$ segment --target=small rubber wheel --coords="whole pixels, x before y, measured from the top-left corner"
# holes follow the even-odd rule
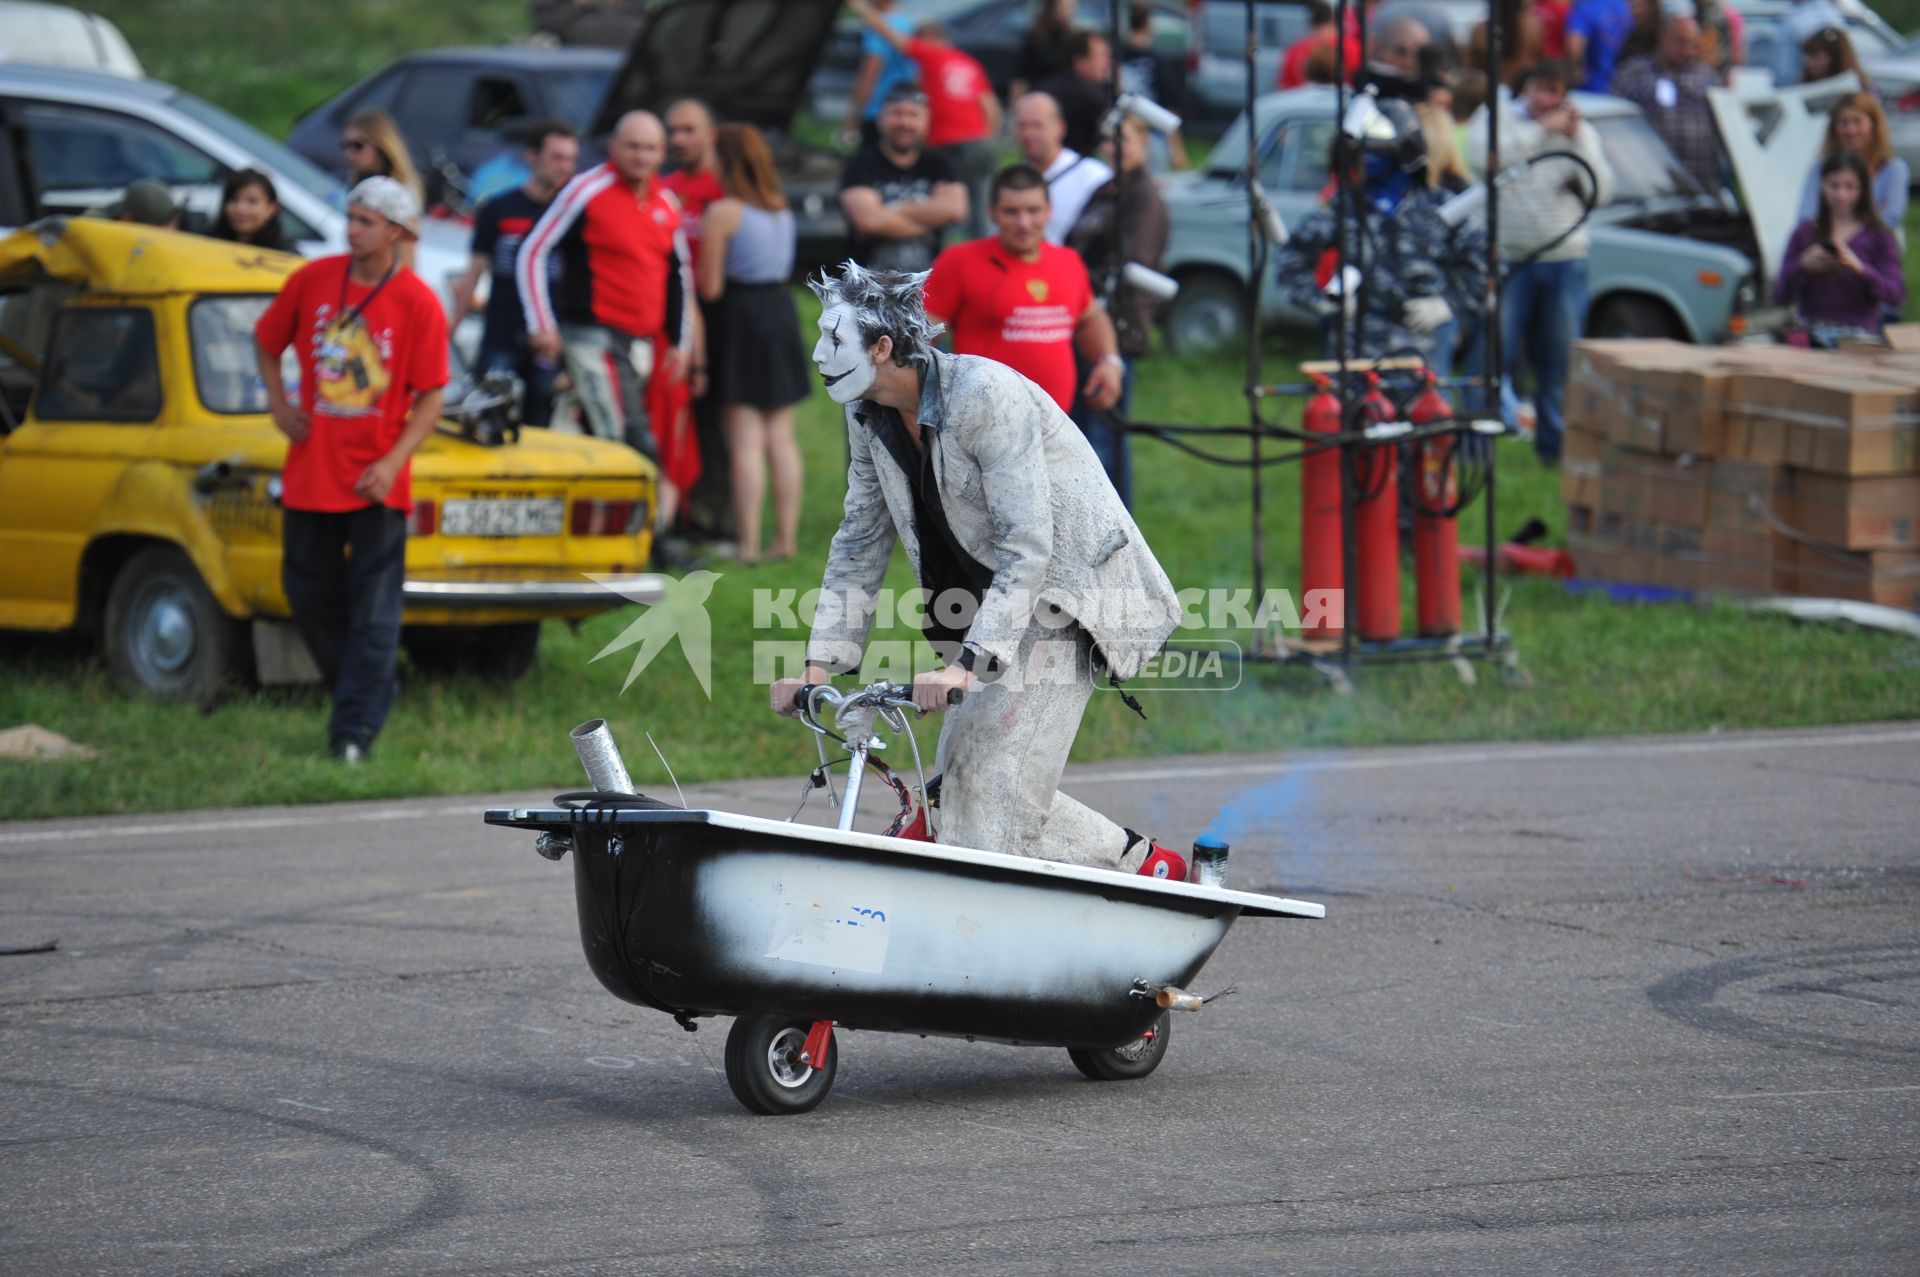
[[[777,1015],[747,1015],[736,1019],[728,1035],[724,1054],[726,1078],[737,1099],[750,1111],[770,1117],[808,1112],[820,1104],[831,1088],[838,1068],[838,1038],[830,1041],[824,1060],[818,1068],[800,1061],[811,1023]]]
[[[1170,1041],[1171,1012],[1163,1011],[1159,1017],[1137,1040],[1116,1048],[1096,1049],[1070,1048],[1068,1053],[1075,1066],[1088,1078],[1097,1081],[1117,1081],[1145,1077],[1156,1069],[1167,1052]]]

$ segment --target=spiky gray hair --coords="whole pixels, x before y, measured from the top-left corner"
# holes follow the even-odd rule
[[[924,366],[944,326],[925,313],[923,290],[931,272],[905,272],[867,269],[852,261],[844,262],[837,277],[823,270],[807,282],[825,308],[843,304],[852,308],[863,348],[870,347],[883,335],[892,338],[892,362],[899,366]]]

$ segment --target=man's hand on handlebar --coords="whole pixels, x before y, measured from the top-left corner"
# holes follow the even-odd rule
[[[784,716],[797,718],[796,695],[804,686],[820,685],[829,682],[830,677],[827,671],[819,666],[808,665],[804,680],[787,678],[776,681],[770,688],[771,706],[775,713]]]
[[[924,712],[945,710],[950,704],[949,693],[956,689],[963,692],[974,687],[978,681],[973,673],[956,665],[949,665],[937,670],[916,675],[912,687],[913,699],[917,710]]]

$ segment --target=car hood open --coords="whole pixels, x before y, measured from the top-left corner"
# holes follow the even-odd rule
[[[718,118],[784,131],[803,101],[806,86],[841,7],[839,0],[666,0],[650,8],[598,111],[591,130],[593,136],[606,136],[623,113],[641,108],[659,113],[679,98],[696,97],[708,104]]]
[[[56,279],[79,284],[93,291],[127,295],[156,295],[186,292],[227,293],[276,293],[289,274],[303,264],[299,256],[210,239],[202,236],[89,217],[55,217],[41,220],[0,238],[0,283],[24,279]]]

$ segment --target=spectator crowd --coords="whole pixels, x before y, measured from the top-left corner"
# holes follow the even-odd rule
[[[1487,349],[1477,277],[1486,252],[1472,225],[1449,227],[1424,190],[1451,191],[1500,176],[1502,412],[1518,428],[1517,382],[1532,378],[1533,440],[1543,461],[1558,462],[1564,426],[1563,395],[1571,345],[1587,326],[1588,209],[1606,203],[1615,181],[1599,136],[1567,94],[1576,89],[1632,101],[1703,195],[1742,199],[1727,161],[1708,91],[1732,83],[1748,64],[1745,21],[1725,0],[1500,0],[1497,63],[1484,21],[1457,52],[1448,33],[1424,26],[1419,5],[1352,6],[1343,32],[1331,5],[1314,0],[1310,30],[1282,56],[1277,88],[1346,80],[1377,95],[1385,123],[1349,157],[1361,198],[1353,244],[1332,244],[1332,216],[1309,218],[1280,256],[1280,288],[1298,304],[1321,313],[1329,346],[1336,324],[1353,323],[1364,353],[1416,348],[1436,367],[1481,375]],[[1782,261],[1767,263],[1776,301],[1794,311],[1788,341],[1823,347],[1877,336],[1906,300],[1901,238],[1911,174],[1894,152],[1885,110],[1847,35],[1845,18],[1831,0],[1796,0],[1779,21],[1771,80],[1782,86],[1857,77],[1852,91],[1841,81],[1822,103],[1829,116],[1825,143],[1811,171],[1786,178],[1800,194],[1799,221]],[[1356,314],[1332,262],[1370,258],[1366,314]],[[1497,111],[1499,151],[1492,151],[1490,116]]]
[[[1278,287],[1294,306],[1318,314],[1329,348],[1344,330],[1363,356],[1415,350],[1437,371],[1482,375],[1487,357],[1484,221],[1449,214],[1448,200],[1491,177],[1500,177],[1501,412],[1515,425],[1522,382],[1531,381],[1533,444],[1545,462],[1559,460],[1570,346],[1586,327],[1588,218],[1616,184],[1599,135],[1569,95],[1578,89],[1633,101],[1702,193],[1719,197],[1733,186],[1708,94],[1748,66],[1745,22],[1725,0],[1500,0],[1499,49],[1483,22],[1460,47],[1414,3],[1349,8],[1344,30],[1326,0],[1311,0],[1311,28],[1281,56],[1277,88],[1345,80],[1367,94],[1328,158],[1340,175],[1278,253]],[[686,98],[663,115],[634,110],[616,122],[602,162],[581,169],[581,140],[566,123],[542,122],[525,131],[525,180],[475,210],[469,267],[456,284],[452,324],[477,313],[482,330],[473,372],[513,378],[525,424],[552,425],[562,389],[587,433],[627,443],[659,464],[658,555],[669,567],[686,562],[691,538],[730,543],[740,564],[795,554],[805,469],[793,413],[815,383],[791,294],[798,232],[766,138]],[[1172,229],[1154,172],[1185,165],[1183,145],[1113,100],[1114,67],[1128,96],[1179,95],[1150,48],[1151,5],[1131,3],[1124,48],[1077,22],[1074,0],[1038,0],[1005,110],[984,69],[935,22],[914,21],[891,0],[853,0],[862,27],[861,62],[841,134],[850,149],[837,191],[854,261],[869,270],[927,273],[924,304],[959,353],[987,356],[1020,371],[1080,427],[1124,504],[1133,500],[1125,420],[1139,361],[1150,355],[1155,299],[1129,282],[1129,266],[1157,267]],[[258,332],[274,417],[289,438],[287,591],[336,692],[335,752],[364,755],[389,703],[408,459],[447,379],[410,265],[424,193],[405,140],[387,115],[370,109],[345,122],[339,148],[352,187],[350,252],[298,272]],[[1798,223],[1782,261],[1770,264],[1776,300],[1795,311],[1791,340],[1822,347],[1876,335],[1906,300],[1901,234],[1911,173],[1893,151],[1886,113],[1831,0],[1798,0],[1778,22],[1776,84],[1857,78],[1828,96],[1826,137],[1813,171],[1785,179],[1799,194]],[[208,235],[261,248],[287,248],[272,179],[248,169],[226,179]],[[101,214],[163,227],[180,221],[166,185],[138,181]],[[359,441],[344,451],[311,423],[329,414],[358,423]],[[279,353],[293,348],[303,361],[301,402],[279,386]],[[382,380],[329,398],[345,374],[364,382],[370,357]],[[1004,133],[1019,159],[997,168]]]

